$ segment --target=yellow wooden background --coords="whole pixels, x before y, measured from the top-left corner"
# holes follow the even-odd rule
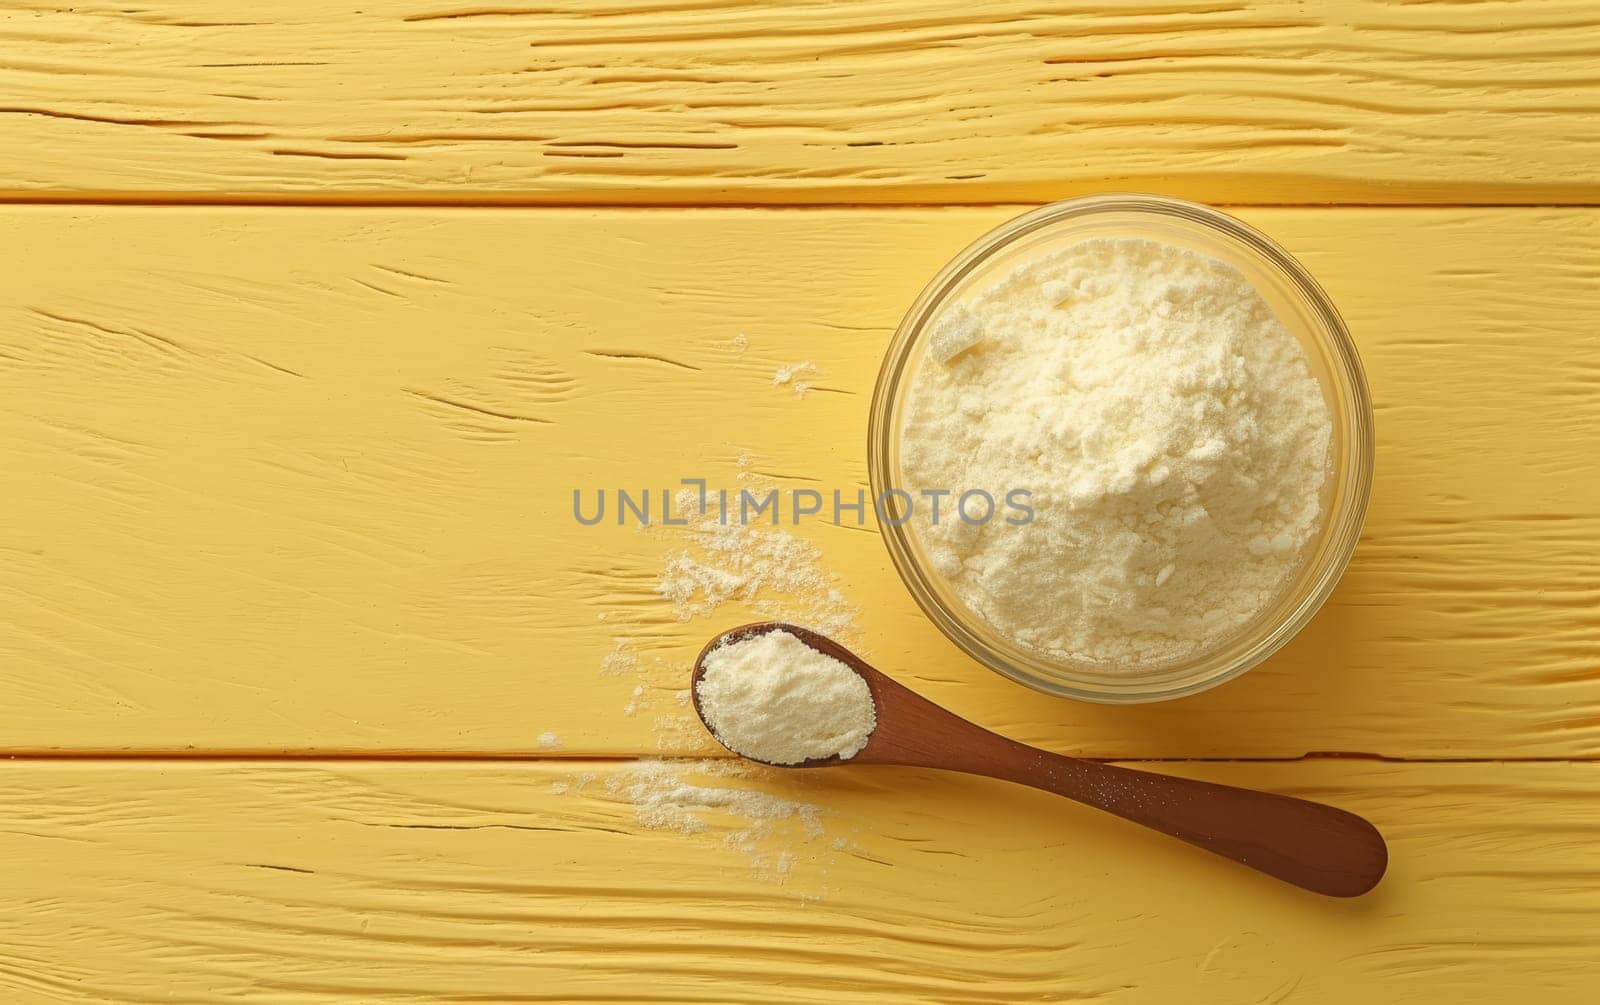
[[[1600,994],[1600,19],[1594,0],[1003,3],[552,0],[538,5],[195,1],[64,5],[0,1],[0,709],[0,1001],[354,1002],[644,1001],[1591,1002]],[[648,826],[628,797],[646,758],[718,757],[673,698],[701,641],[743,612],[681,622],[653,589],[674,535],[572,525],[571,488],[669,484],[684,476],[847,488],[864,483],[866,406],[887,335],[925,278],[969,240],[1030,204],[1087,191],[1154,190],[1225,204],[1300,255],[1341,306],[1368,366],[1378,417],[1378,473],[1367,531],[1334,601],[1286,652],[1234,684],[1170,705],[1111,709],[1034,696],[965,660],[915,611],[875,534],[818,524],[801,529],[862,612],[859,646],[887,671],[982,724],[1046,747],[1320,798],[1368,814],[1392,840],[1392,874],[1366,899],[1325,902],[1055,799],[985,780],[888,769],[726,776],[722,760],[680,769],[698,784],[804,802],[817,816],[752,822],[738,804],[697,814],[694,834]],[[819,389],[802,397],[771,384],[776,367],[812,360]],[[635,666],[600,672],[619,643]]]

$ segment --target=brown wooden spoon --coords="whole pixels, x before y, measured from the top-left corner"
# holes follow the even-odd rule
[[[846,664],[866,681],[876,706],[876,725],[864,748],[851,758],[819,758],[786,767],[820,767],[851,763],[930,767],[992,777],[1030,786],[1076,800],[1170,835],[1300,887],[1328,896],[1353,897],[1371,890],[1385,873],[1388,849],[1373,824],[1347,811],[1297,798],[1147,772],[1050,753],[994,734],[940,707],[892,680],[834,641],[807,629],[775,621],[740,626],[711,640],[696,659],[690,691],[697,714],[706,722],[698,688],[706,655],[719,646],[776,630],[788,632],[813,648]]]

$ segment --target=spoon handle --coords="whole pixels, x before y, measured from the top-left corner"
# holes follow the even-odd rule
[[[1328,896],[1353,897],[1372,889],[1385,872],[1388,856],[1384,839],[1370,822],[1347,811],[1302,799],[1066,757],[1007,741],[1014,756],[992,759],[980,772],[1062,795],[1157,830],[1300,887]]]

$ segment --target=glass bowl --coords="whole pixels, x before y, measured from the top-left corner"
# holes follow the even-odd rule
[[[1268,608],[1224,642],[1181,662],[1115,670],[1064,661],[1004,638],[980,615],[966,606],[935,569],[909,525],[879,519],[881,532],[897,571],[924,612],[955,644],[989,668],[1038,691],[1099,702],[1128,703],[1164,700],[1193,694],[1238,676],[1279,650],[1308,622],[1332,592],[1357,544],[1373,476],[1374,426],[1368,387],[1354,344],[1330,299],[1300,264],[1274,242],[1244,223],[1209,207],[1170,198],[1144,195],[1102,195],[1055,202],[1006,222],[972,243],[934,277],[910,307],[889,345],[874,392],[869,428],[869,470],[874,499],[903,485],[899,458],[904,399],[916,366],[921,364],[932,324],[942,309],[1033,255],[1095,237],[1145,238],[1189,248],[1235,266],[1256,288],[1288,331],[1299,339],[1328,404],[1333,427],[1329,476],[1324,487],[1323,523],[1294,576]]]

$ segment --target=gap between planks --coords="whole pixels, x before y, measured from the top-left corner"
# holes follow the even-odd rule
[[[471,753],[380,751],[344,751],[266,752],[236,751],[129,751],[88,749],[68,751],[18,751],[0,755],[3,761],[184,762],[245,763],[270,762],[301,763],[386,762],[417,763],[481,763],[564,762],[624,763],[647,760],[698,762],[710,760],[737,760],[728,754],[564,754],[548,752]],[[1410,757],[1373,753],[1317,751],[1291,757],[1121,757],[1087,756],[1080,759],[1100,763],[1137,764],[1279,764],[1346,760],[1402,764],[1551,764],[1600,762],[1600,756]]]
[[[543,209],[732,210],[896,210],[1024,208],[1091,195],[1123,193],[1163,195],[1154,189],[1112,188],[1092,193],[1063,193],[1058,198],[931,201],[923,200],[897,201],[892,199],[845,201],[819,201],[786,197],[799,193],[779,193],[765,200],[713,201],[704,199],[704,193],[665,193],[658,199],[643,201],[633,193],[593,193],[578,199],[560,195],[475,193],[445,194],[293,194],[247,193],[232,195],[209,193],[0,193],[0,206],[133,207],[448,208],[471,209],[539,208]],[[1223,208],[1254,209],[1379,209],[1383,210],[1520,209],[1580,209],[1600,206],[1600,190],[1578,201],[1324,202],[1227,201],[1206,203]]]

